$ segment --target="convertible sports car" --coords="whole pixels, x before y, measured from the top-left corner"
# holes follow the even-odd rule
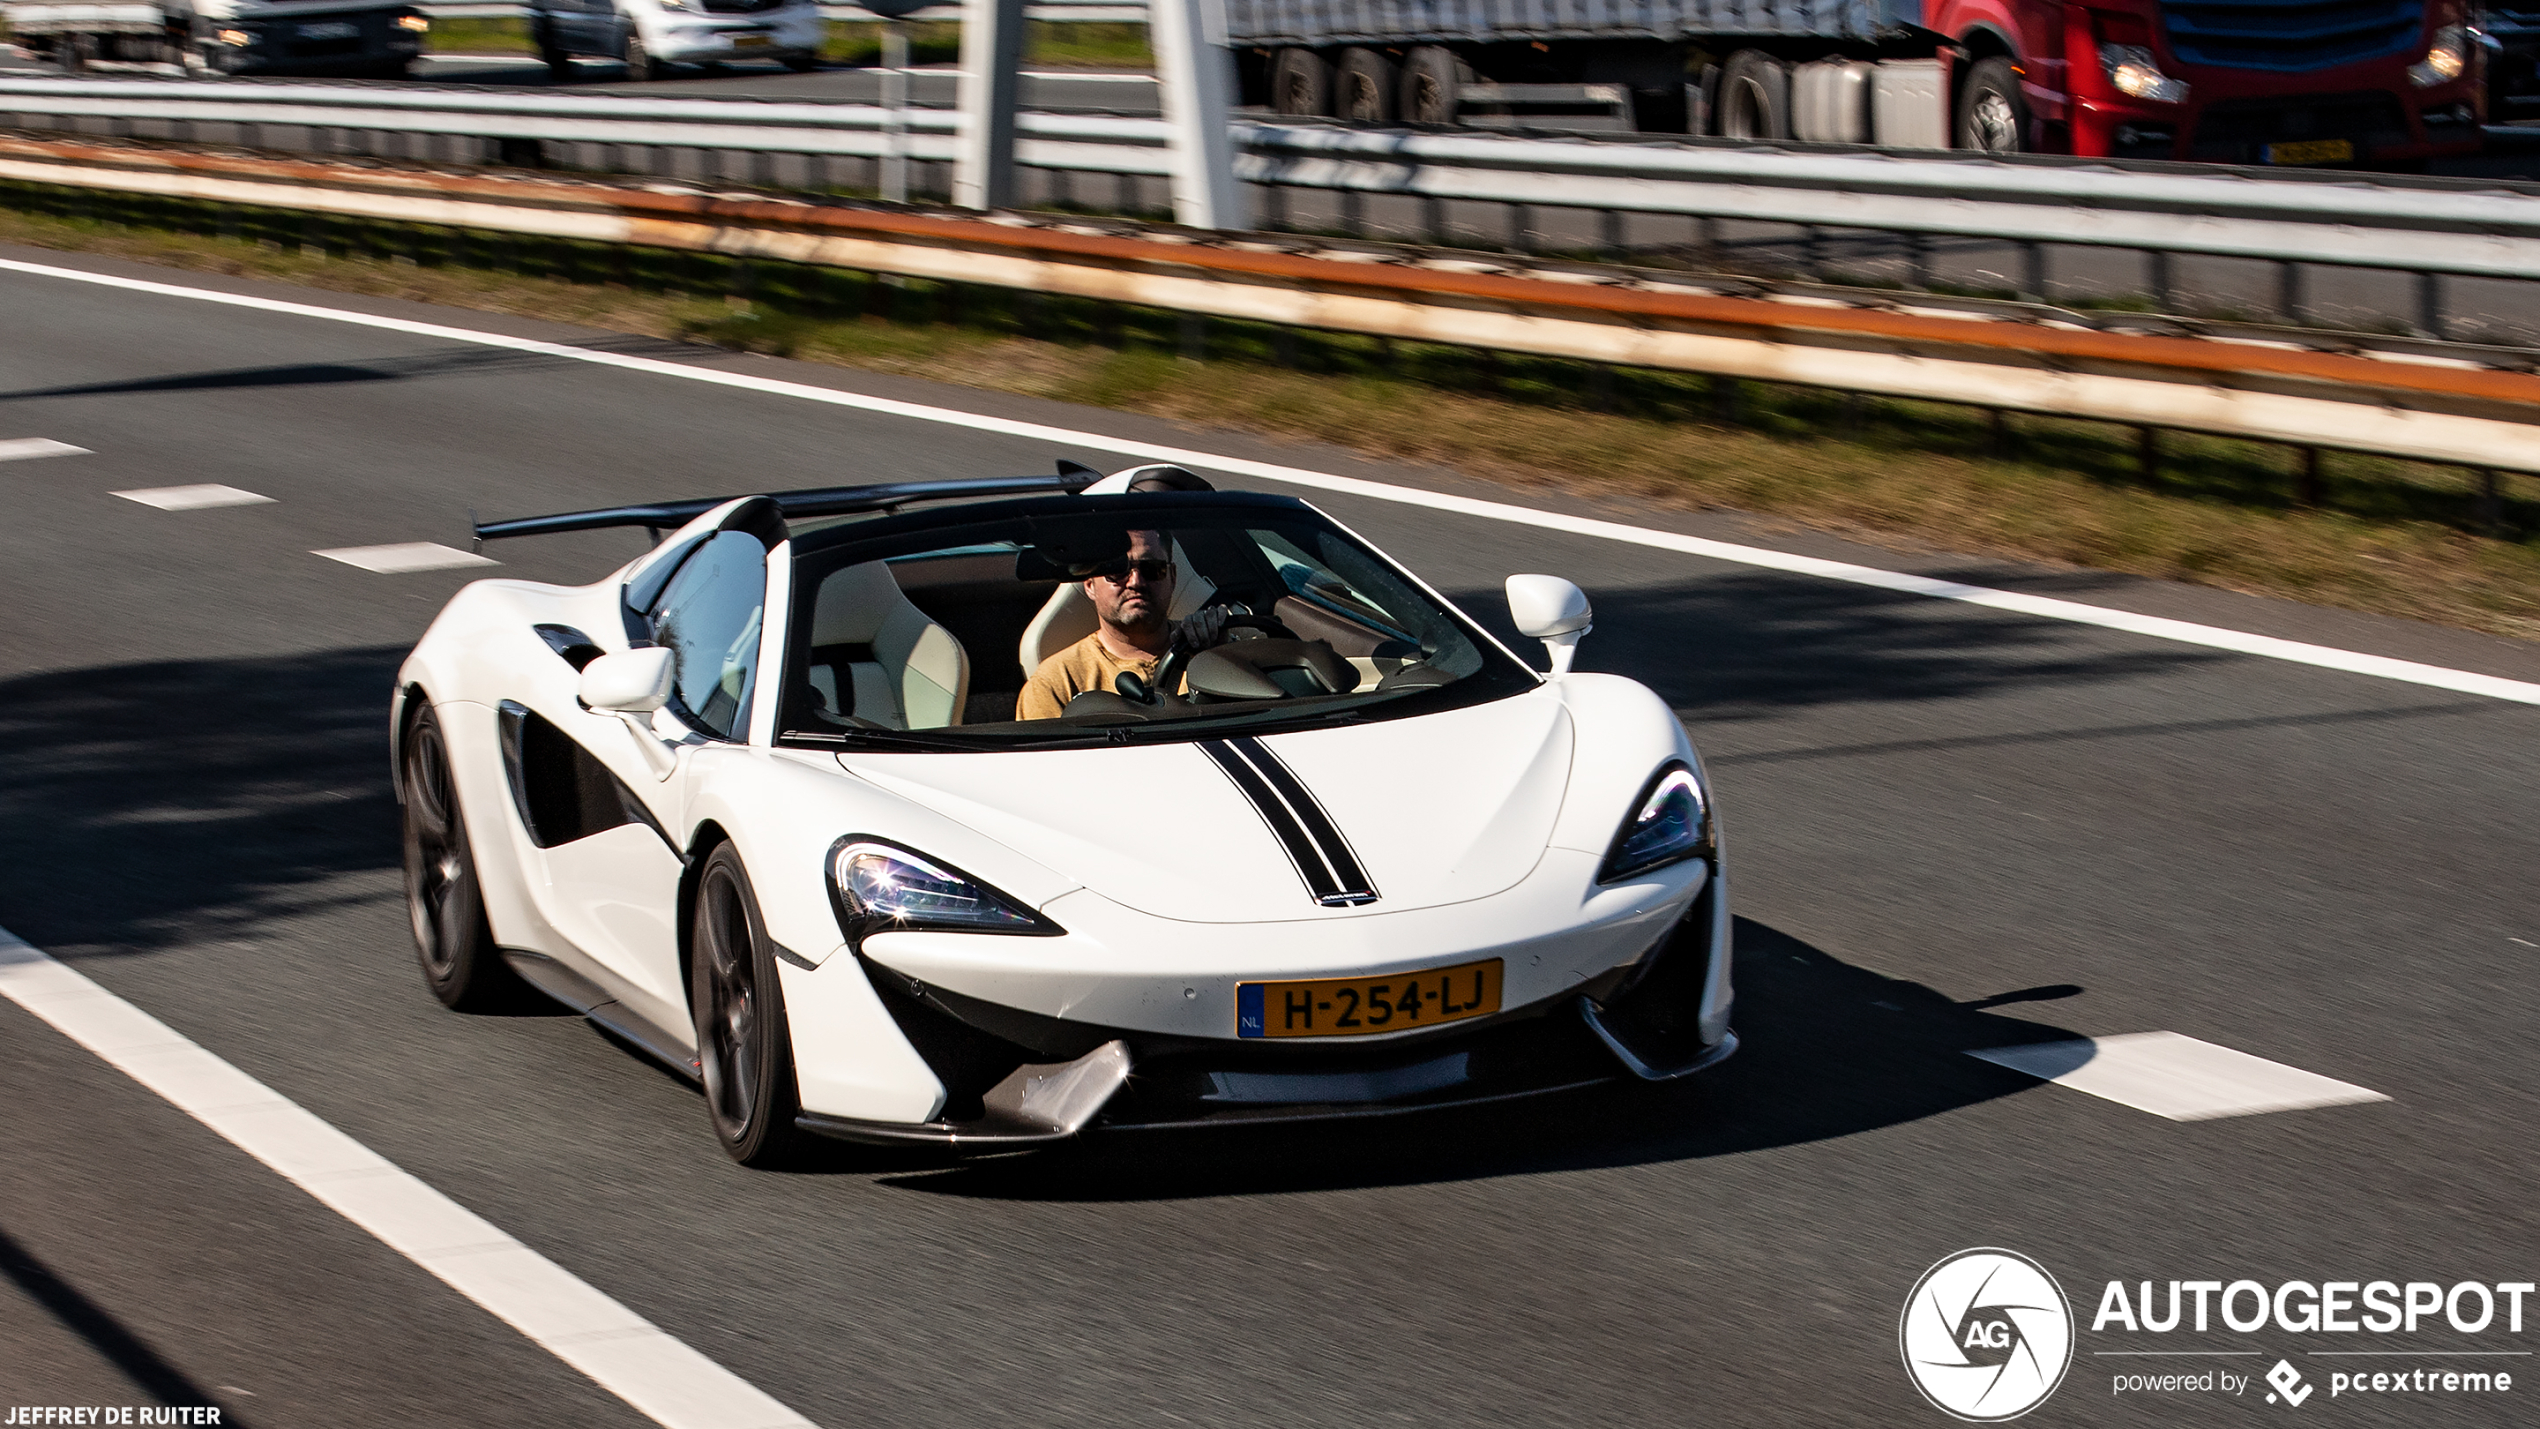
[[[480,539],[639,525],[667,535],[629,565],[586,587],[484,579],[451,600],[399,671],[390,716],[412,922],[428,985],[453,1008],[491,1006],[535,987],[701,1084],[720,1144],[746,1165],[783,1161],[806,1135],[1001,1148],[1109,1132],[1386,1114],[1693,1073],[1731,1054],[1728,904],[1719,833],[1700,759],[1669,706],[1636,681],[1568,668],[1591,611],[1575,585],[1544,575],[1509,579],[1516,628],[1548,645],[1551,675],[1538,674],[1426,585],[1306,502],[1216,489],[1179,467],[1143,467],[1108,477],[1064,462],[1056,475],[853,487],[624,508],[480,525]],[[1018,719],[1018,694],[1128,628],[1133,582],[1177,633],[1169,655]]]

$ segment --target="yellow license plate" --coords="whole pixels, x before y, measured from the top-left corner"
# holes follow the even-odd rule
[[[2303,165],[2352,161],[2355,149],[2349,140],[2334,139],[2271,144],[2265,150],[2267,163],[2279,165]]]
[[[1503,961],[1492,959],[1450,967],[1375,977],[1239,983],[1237,990],[1237,1034],[1244,1038],[1346,1037],[1405,1031],[1482,1016],[1500,1010],[1503,975]]]
[[[770,36],[755,34],[736,35],[731,42],[734,48],[753,48],[769,46],[772,42]]]

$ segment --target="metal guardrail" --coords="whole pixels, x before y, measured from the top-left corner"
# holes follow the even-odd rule
[[[144,147],[0,139],[0,180],[469,230],[765,258],[1281,325],[1976,405],[2514,471],[2540,471],[2540,380],[2523,351],[2283,330],[2213,330],[2147,315],[2099,315],[1862,291],[1776,289],[1684,274],[1303,240],[1286,241],[1013,215],[982,219],[884,206],[801,202],[667,184],[579,181],[380,164],[327,164]]]
[[[1816,151],[1704,141],[1655,141],[1361,129],[1327,124],[1236,122],[1236,178],[1272,191],[1295,189],[1552,210],[1665,215],[2022,244],[2035,252],[2054,245],[2318,265],[2418,274],[2422,328],[2440,335],[2440,277],[2540,279],[2540,184],[2281,174],[2160,165],[1847,150]],[[635,150],[693,149],[824,156],[953,159],[961,122],[954,111],[747,99],[631,98],[406,87],[107,79],[0,79],[0,123],[84,118],[271,126],[610,145]],[[1035,113],[1019,117],[1018,163],[1051,170],[1157,176],[1173,173],[1164,121],[1122,116]]]
[[[1150,15],[1144,0],[1031,0],[1024,9],[1027,20],[1061,23],[1145,23]],[[528,4],[512,3],[434,3],[428,0],[417,7],[434,19],[525,18],[532,10]],[[822,3],[823,16],[833,21],[882,23],[886,18],[858,4]],[[960,20],[962,7],[957,0],[946,0],[922,7],[898,18],[927,22]]]

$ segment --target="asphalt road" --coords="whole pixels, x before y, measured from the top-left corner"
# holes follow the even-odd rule
[[[1645,679],[1683,711],[1710,758],[1732,842],[1744,1052],[1698,1087],[1610,1092],[1355,1130],[1115,1141],[971,1164],[846,1152],[810,1174],[752,1174],[721,1158],[696,1095],[572,1017],[451,1015],[421,987],[402,914],[381,716],[393,666],[466,572],[381,576],[309,554],[319,548],[463,537],[466,508],[505,516],[643,498],[1121,461],[934,423],[294,317],[0,272],[0,439],[53,438],[94,452],[0,465],[0,920],[822,1425],[1939,1425],[1898,1367],[1897,1314],[1924,1267],[1963,1246],[2010,1246],[2053,1269],[2084,1320],[2080,1360],[2035,1424],[2225,1423],[2289,1412],[2245,1398],[2112,1396],[2104,1351],[2145,1345],[2086,1325],[2108,1279],[2529,1281],[2535,1268],[2533,990],[2540,985],[2540,709],[1356,497],[1316,498],[1504,631],[1503,575],[1545,569],[1580,581],[1598,609],[1580,664]],[[217,1403],[250,1425],[637,1425],[632,1410],[11,1003],[0,1003],[0,1404]],[[599,346],[1961,578],[2532,680],[2532,645],[2126,578],[1859,548],[1724,516],[1576,499],[1139,418],[507,319],[187,276],[175,281]],[[2387,1094],[2372,1104],[2180,1123],[1973,1061],[1965,1049],[2167,1029]],[[2527,1423],[2540,1379],[2507,1395],[2311,1401],[2299,1416],[2329,1423]],[[629,548],[597,535],[505,546],[504,577],[587,580]],[[163,512],[114,491],[228,483],[271,504]],[[2521,1350],[2528,1337],[2436,1327],[2345,1348]],[[2216,1332],[2150,1343],[2295,1358],[2321,1337]],[[129,274],[140,267],[4,249],[0,256]]]

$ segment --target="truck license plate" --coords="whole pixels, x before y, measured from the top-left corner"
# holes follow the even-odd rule
[[[734,48],[757,48],[769,46],[772,42],[769,36],[762,34],[741,34],[733,37],[731,43]]]
[[[2271,144],[2265,150],[2266,162],[2276,165],[2305,165],[2351,161],[2354,157],[2354,147],[2350,140],[2332,139]]]
[[[1374,977],[1239,983],[1237,990],[1237,1035],[1242,1038],[1343,1037],[1412,1030],[1489,1014],[1500,1010],[1503,961],[1492,959],[1450,967]]]

